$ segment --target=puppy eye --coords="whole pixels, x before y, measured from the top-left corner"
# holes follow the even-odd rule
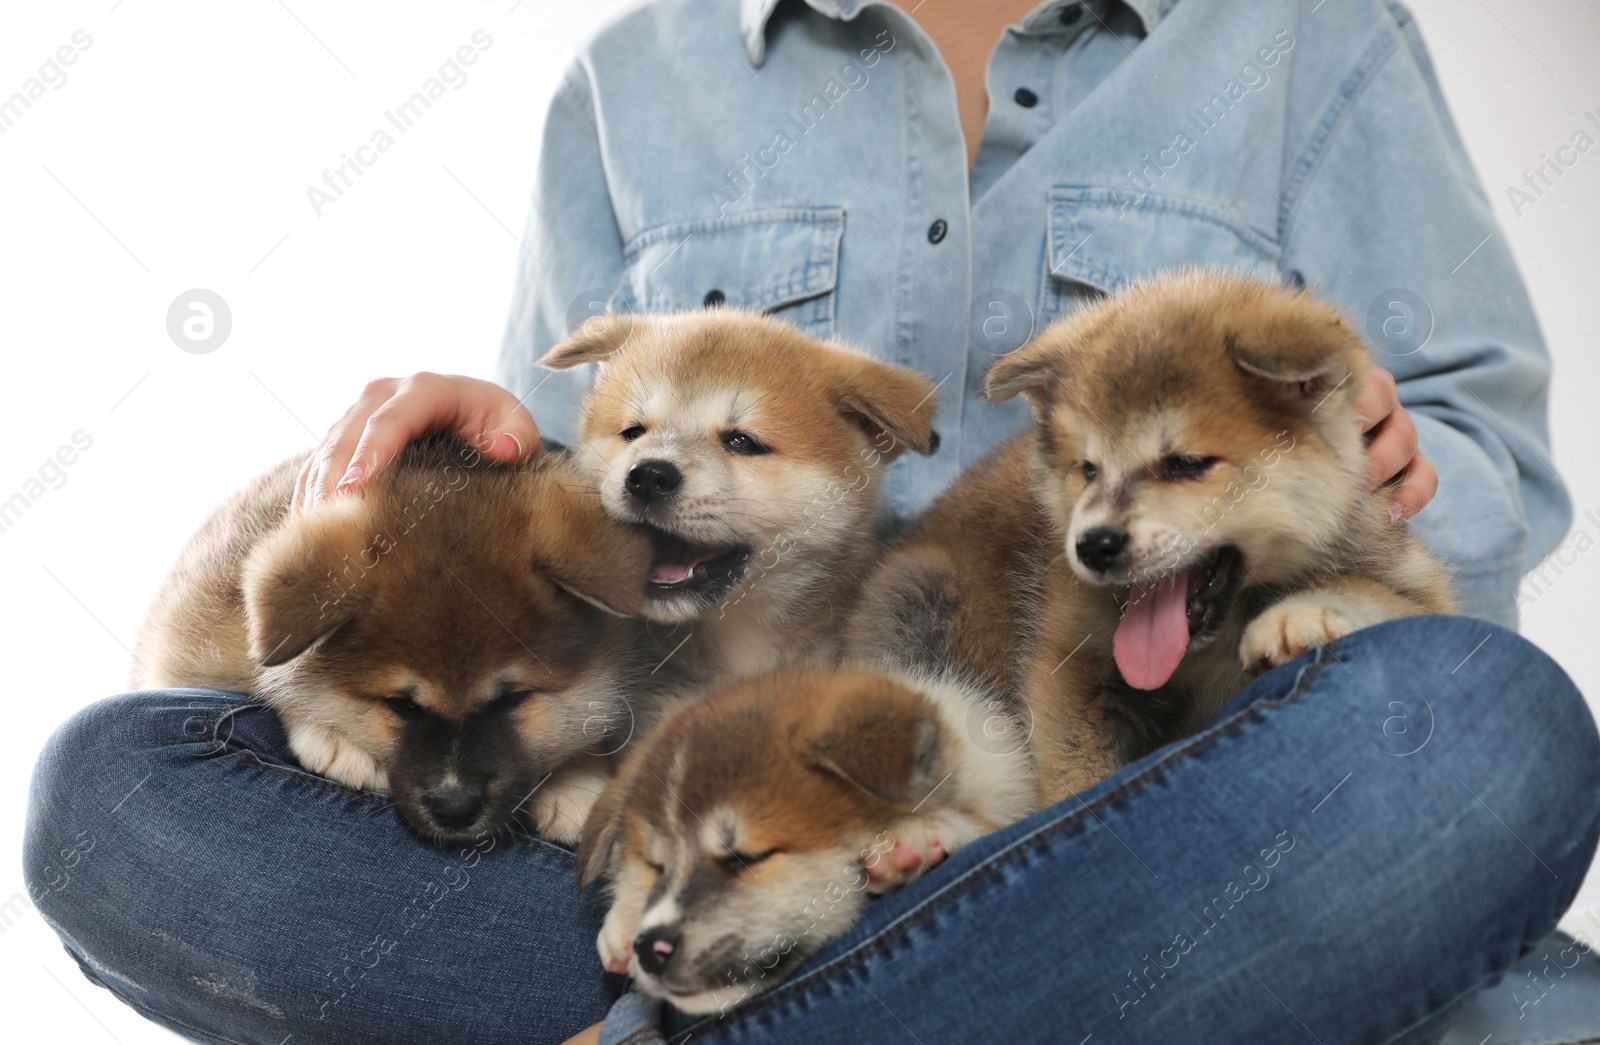
[[[386,699],[386,703],[392,711],[402,719],[411,720],[417,720],[426,717],[428,713],[407,694],[397,694]]]
[[[1163,458],[1160,464],[1161,477],[1165,480],[1172,481],[1199,479],[1206,473],[1218,458],[1189,454],[1173,454]]]
[[[1092,462],[1084,461],[1078,465],[1086,482],[1092,482],[1098,477],[1098,469]]]
[[[491,713],[504,713],[514,710],[537,692],[531,688],[514,689],[509,687],[503,689],[501,693],[483,709]]]
[[[646,434],[646,430],[644,426],[637,424],[633,424],[622,430],[620,437],[627,442],[631,442]]]
[[[735,430],[723,434],[721,440],[724,447],[731,453],[748,456],[756,456],[770,453],[770,449],[749,434]]]
[[[663,876],[666,870],[664,865],[646,860],[644,865],[658,876]]]
[[[775,848],[763,852],[751,854],[734,851],[717,862],[722,871],[731,875],[736,875],[744,870],[762,863],[780,851]]]

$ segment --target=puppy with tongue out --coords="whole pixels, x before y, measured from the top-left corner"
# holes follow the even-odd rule
[[[838,631],[874,556],[878,484],[884,469],[907,448],[925,454],[933,452],[934,385],[925,376],[839,345],[812,340],[781,320],[730,307],[659,316],[616,315],[592,320],[539,361],[552,370],[596,363],[594,382],[580,410],[577,462],[593,471],[609,516],[645,527],[655,544],[655,560],[641,582],[662,658],[695,681],[833,661]]]
[[[933,650],[963,673],[995,680],[1021,697],[1032,715],[1042,805],[1059,801],[1151,751],[1201,728],[1251,676],[1382,620],[1453,608],[1447,575],[1405,526],[1390,522],[1390,490],[1367,490],[1363,435],[1353,407],[1370,363],[1363,342],[1333,306],[1296,291],[1231,275],[1192,271],[1144,282],[1079,310],[995,363],[985,378],[986,399],[1024,398],[1035,425],[972,466],[873,574],[861,606],[918,607],[879,627],[859,621],[862,651],[881,659],[897,648]],[[921,635],[904,635],[904,621],[921,616]]]

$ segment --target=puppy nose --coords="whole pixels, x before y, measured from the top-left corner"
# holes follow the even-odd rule
[[[669,499],[677,493],[682,483],[682,474],[676,466],[666,460],[648,459],[635,464],[628,474],[625,483],[628,493],[639,502],[646,505]]]
[[[429,810],[434,820],[442,827],[453,829],[465,828],[476,820],[483,807],[483,799],[481,795],[469,790],[457,788],[441,792],[429,797]]]
[[[660,975],[671,961],[679,946],[681,936],[675,930],[664,927],[657,927],[645,931],[635,938],[634,949],[644,970],[653,975]]]
[[[1092,570],[1103,573],[1115,566],[1128,542],[1127,532],[1111,527],[1096,527],[1082,533],[1076,543],[1076,553],[1081,562]]]

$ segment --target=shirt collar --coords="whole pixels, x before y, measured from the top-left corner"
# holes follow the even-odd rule
[[[764,36],[767,23],[780,0],[740,0],[740,21],[741,33],[751,64],[758,67],[764,63],[766,45]],[[1141,18],[1146,34],[1150,34],[1179,0],[1121,0]],[[809,6],[824,16],[847,21],[854,19],[867,4],[866,0],[804,0]],[[1048,0],[1024,21],[1030,24],[1056,18],[1060,9],[1080,0]]]

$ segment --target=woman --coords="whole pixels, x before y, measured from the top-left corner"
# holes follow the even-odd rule
[[[534,373],[533,360],[595,310],[735,306],[770,311],[815,335],[840,336],[940,380],[940,453],[893,469],[884,486],[893,513],[910,517],[962,468],[1023,423],[1022,411],[976,403],[986,364],[1086,298],[1163,267],[1208,263],[1314,287],[1366,321],[1384,367],[1362,394],[1372,484],[1392,486],[1398,520],[1435,503],[1415,524],[1454,567],[1467,617],[1410,619],[1368,630],[1253,683],[1200,736],[1158,752],[1087,792],[965,849],[923,881],[873,905],[862,923],[783,986],[722,1020],[691,1026],[630,996],[607,1019],[605,1041],[655,1042],[654,1019],[699,1041],[1277,1041],[1437,1041],[1471,996],[1543,942],[1581,883],[1600,831],[1600,749],[1584,702],[1555,664],[1510,632],[1517,581],[1564,533],[1569,509],[1544,444],[1545,356],[1528,301],[1450,122],[1410,15],[1379,0],[1085,0],[859,3],[854,0],[658,0],[620,18],[582,49],[551,106],[504,364],[505,385],[430,375],[370,384],[301,477],[300,504],[360,488],[413,436],[448,428],[507,461],[570,433],[579,383]],[[239,696],[187,692],[129,695],[93,706],[60,730],[39,762],[28,839],[30,888],[86,974],[157,1020],[204,1042],[555,1041],[599,1021],[622,986],[593,956],[601,899],[577,897],[570,853],[524,837],[443,853],[411,840],[390,808],[296,768],[273,716]],[[1589,961],[1560,940],[1537,1002],[1504,988],[1501,1003],[1533,1019],[1578,997]]]

